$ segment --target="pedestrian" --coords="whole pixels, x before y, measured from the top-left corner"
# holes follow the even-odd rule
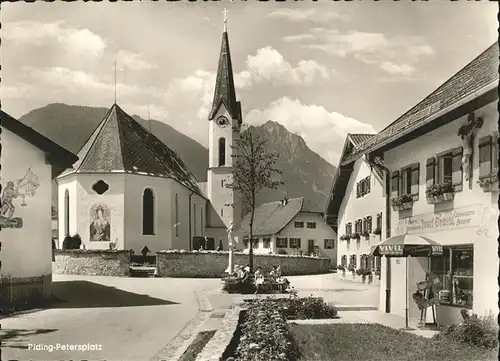
[[[256,295],[260,290],[261,285],[264,283],[264,276],[262,272],[261,267],[258,267],[255,273],[255,284],[256,288],[255,293]]]

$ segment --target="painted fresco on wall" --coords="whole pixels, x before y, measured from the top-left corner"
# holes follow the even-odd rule
[[[12,181],[7,181],[7,183],[2,185],[1,207],[0,214],[0,226],[3,228],[22,228],[23,224],[23,218],[16,215],[17,206],[26,207],[28,206],[27,199],[36,195],[36,191],[40,184],[38,180],[38,176],[31,171],[30,167],[22,178]]]
[[[90,228],[90,242],[110,242],[110,210],[108,206],[103,204],[96,204],[91,207],[90,212],[91,221]]]

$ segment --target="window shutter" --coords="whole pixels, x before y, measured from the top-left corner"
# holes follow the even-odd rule
[[[391,196],[394,197],[398,196],[399,194],[399,173],[400,172],[396,171],[392,173],[391,182]]]
[[[426,186],[429,187],[435,184],[436,183],[435,179],[436,179],[435,175],[436,165],[436,161],[435,156],[431,158],[427,159],[426,166]]]
[[[463,178],[462,161],[462,157],[463,149],[462,147],[458,147],[453,150],[452,155],[452,185],[454,186],[458,186],[462,185]]]
[[[357,198],[361,197],[360,196],[360,192],[361,194],[360,190],[361,186],[360,188],[360,184],[358,181],[357,186]]]
[[[328,239],[324,239],[324,249],[328,249]]]
[[[367,193],[369,193],[371,188],[371,178],[369,175],[366,179],[366,183],[367,183],[366,185],[367,189]]]
[[[367,222],[368,220],[368,231],[371,232],[372,232],[372,217],[370,217],[372,216],[368,217]]]
[[[420,164],[416,163],[411,166],[411,194],[414,195],[418,195],[419,193],[419,174]]]
[[[492,136],[487,136],[479,139],[479,177],[482,178],[486,177],[490,175],[492,170],[492,156],[494,151],[492,145]]]

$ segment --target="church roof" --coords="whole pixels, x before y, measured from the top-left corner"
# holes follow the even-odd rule
[[[66,171],[61,177],[74,173],[92,173],[123,172],[171,178],[195,192],[201,194],[196,179],[179,156],[155,136],[149,132],[116,104],[114,104],[107,113],[104,118],[91,135],[78,154],[79,160],[73,164],[73,168]]]
[[[277,201],[265,203],[255,209],[253,229],[253,236],[264,236],[277,234],[279,232],[294,219],[297,214],[301,212],[310,213],[316,213],[321,214],[322,212],[318,206],[308,199],[303,197],[289,199],[285,205],[283,205],[282,201]],[[249,222],[250,214],[246,214],[242,222],[242,226],[239,232],[243,233],[244,236],[248,236],[249,232]]]
[[[52,178],[54,178],[65,169],[71,166],[74,162],[78,160],[77,156],[60,146],[36,131],[32,128],[24,124],[3,111],[0,110],[0,122],[1,126],[43,151],[48,155],[47,160],[52,164]]]
[[[227,31],[224,31],[222,37],[222,41],[216,79],[212,109],[209,115],[209,119],[212,120],[215,116],[221,105],[224,104],[233,119],[237,119],[241,121],[241,106],[240,102],[236,101],[236,95],[233,76],[233,72],[228,37]]]

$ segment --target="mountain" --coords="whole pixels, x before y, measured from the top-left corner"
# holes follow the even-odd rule
[[[280,158],[276,166],[283,171],[282,180],[286,183],[278,190],[263,190],[258,197],[258,204],[283,198],[285,191],[289,198],[303,196],[307,197],[323,209],[325,205],[332,181],[335,168],[316,153],[309,149],[301,136],[289,132],[281,124],[269,121],[260,127],[250,127],[259,135],[268,141],[266,146],[269,151],[278,153]],[[106,114],[109,109],[70,105],[55,103],[32,111],[22,116],[19,120],[72,152],[77,153]],[[152,119],[151,124],[152,132],[163,142],[177,153],[182,158],[199,181],[204,183],[207,177],[206,170],[208,166],[208,149],[189,137],[179,132],[167,124]],[[148,129],[148,121],[138,116],[132,116],[142,125]],[[53,189],[53,204],[57,207],[57,192],[54,184]]]

